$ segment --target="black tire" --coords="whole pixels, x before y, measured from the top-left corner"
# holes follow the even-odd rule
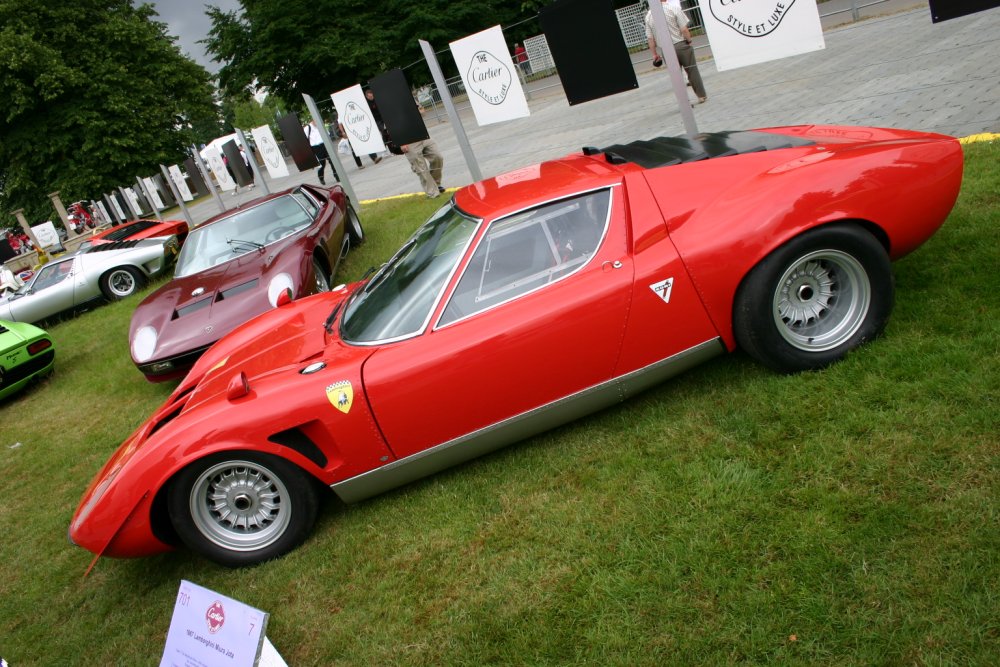
[[[734,334],[738,344],[754,359],[779,372],[789,373],[822,368],[843,358],[847,353],[881,334],[887,323],[894,304],[894,279],[886,249],[868,232],[855,224],[838,224],[811,230],[787,242],[775,250],[750,271],[739,287],[734,303]]]
[[[318,259],[314,258],[313,263],[314,277],[316,293],[330,291],[330,279],[325,269],[322,264]]]
[[[171,521],[179,537],[192,550],[224,566],[233,567],[249,566],[279,557],[299,545],[311,533],[316,517],[319,500],[315,481],[297,466],[283,459],[262,453],[235,451],[211,455],[188,466],[172,480],[168,493],[168,508]],[[217,498],[213,505],[208,501],[213,495]]]
[[[345,224],[351,248],[357,247],[363,244],[365,240],[365,234],[359,217],[352,206],[348,205],[345,217]]]
[[[129,266],[123,266],[110,270],[100,278],[100,287],[105,297],[110,301],[115,301],[127,298],[142,288],[146,283],[145,277],[139,269]]]

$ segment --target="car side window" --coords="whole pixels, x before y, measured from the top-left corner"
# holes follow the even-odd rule
[[[310,217],[314,219],[318,213],[320,208],[319,204],[311,197],[300,190],[297,190],[292,193],[292,197],[301,204],[308,213]]]
[[[64,261],[42,267],[32,285],[32,290],[37,291],[56,285],[66,279],[71,274],[73,261]]]
[[[585,265],[596,252],[605,233],[609,217],[611,193],[606,189],[550,203],[494,222],[477,247],[438,324],[443,325],[484,310],[560,280]]]

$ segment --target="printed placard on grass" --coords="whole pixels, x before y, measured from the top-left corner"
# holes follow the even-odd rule
[[[160,667],[256,667],[261,655],[269,614],[183,579],[180,585]]]

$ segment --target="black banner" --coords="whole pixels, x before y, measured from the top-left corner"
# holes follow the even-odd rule
[[[207,185],[202,177],[200,170],[198,168],[194,158],[187,158],[183,164],[187,179],[194,188],[198,197],[206,196],[210,193]]]
[[[9,242],[6,238],[0,238],[0,263],[5,262],[17,256],[14,252]]]
[[[156,187],[162,202],[165,204],[165,207],[169,208],[177,205],[177,201],[169,184],[165,180],[162,174],[154,174],[151,179]]]
[[[286,147],[291,155],[298,169],[303,171],[316,167],[319,163],[302,128],[302,124],[296,114],[292,113],[283,116],[278,119],[278,125]]]
[[[933,22],[935,23],[959,17],[1000,6],[1000,0],[929,0],[929,3]]]
[[[243,159],[235,140],[230,140],[222,145],[222,150],[227,160],[227,167],[239,186],[246,186],[253,182],[253,179],[246,164]]]
[[[370,80],[369,85],[391,141],[397,145],[401,146],[430,138],[429,133],[414,99],[410,87],[402,70],[397,68],[381,74]]]
[[[109,222],[110,222],[112,226],[116,226],[123,221],[117,212],[112,203],[111,197],[107,194],[103,194],[102,197],[103,202],[110,218]]]
[[[611,0],[557,0],[539,11],[539,18],[569,104],[574,105],[637,88],[638,84],[633,66],[618,23]]]

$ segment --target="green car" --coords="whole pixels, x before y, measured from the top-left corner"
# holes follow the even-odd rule
[[[53,341],[45,331],[30,324],[0,320],[0,401],[22,388],[34,379],[40,378],[50,373],[54,365],[55,350]]]

